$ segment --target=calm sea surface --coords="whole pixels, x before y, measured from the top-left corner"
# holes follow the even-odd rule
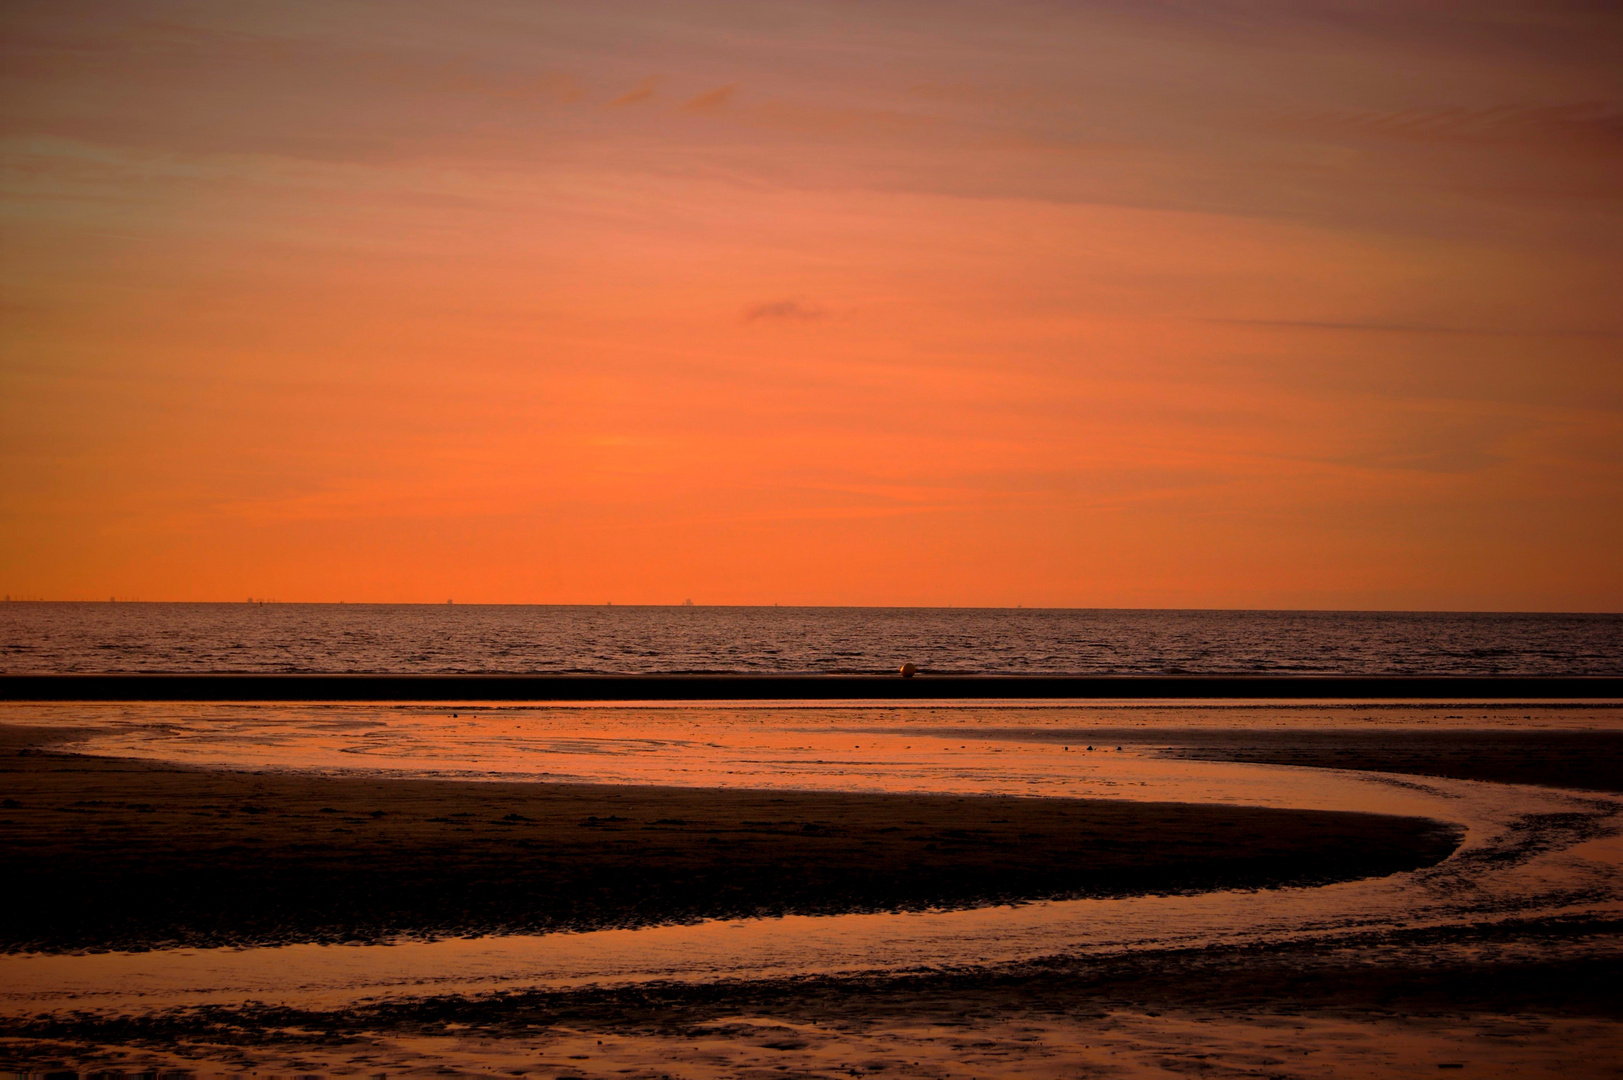
[[[669,673],[674,672],[861,673],[890,671],[905,660],[937,673],[1255,673],[1611,675],[1623,674],[1623,615],[1093,610],[423,605],[72,603],[0,602],[0,672],[494,672]]]

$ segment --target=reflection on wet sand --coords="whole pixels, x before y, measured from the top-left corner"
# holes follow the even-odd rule
[[[459,781],[185,769],[157,763],[58,753],[0,759],[0,773],[17,806],[0,841],[0,870],[29,888],[12,894],[9,918],[0,924],[0,952],[357,943],[621,928],[713,920],[980,907],[1038,900],[1318,885],[1432,866],[1455,851],[1460,832],[1428,818],[1219,804],[968,795]]]
[[[0,958],[1,1006],[9,1014],[108,1016],[228,1007],[241,1020],[245,1000],[298,1017],[358,1015],[349,1066],[516,1061],[533,1068],[702,1074],[796,1062],[794,1067],[1047,1075],[1094,1068],[1148,1069],[1161,1053],[1238,1071],[1380,1075],[1390,1067],[1480,1059],[1487,1019],[1448,1027],[1348,1013],[1345,1001],[1306,1017],[1281,1014],[1303,999],[1300,971],[1324,967],[1323,979],[1354,985],[1327,957],[1351,971],[1471,969],[1458,986],[1486,986],[1523,968],[1577,986],[1575,972],[1616,971],[1623,892],[1622,797],[1533,786],[1167,757],[1166,728],[1145,723],[1140,741],[1077,746],[1009,731],[1008,716],[967,711],[915,717],[902,711],[700,710],[648,713],[583,710],[262,710],[100,714],[84,709],[30,714],[35,724],[93,723],[98,731],[77,748],[235,768],[290,762],[307,769],[354,772],[356,761],[402,774],[760,788],[1022,794],[1360,811],[1428,817],[1464,827],[1466,839],[1453,858],[1413,872],[1319,887],[1066,901],[966,910],[720,921],[629,930],[474,938],[360,947],[307,945]],[[1616,1047],[1617,1019],[1580,996],[1575,1011],[1493,1037],[1530,1073],[1574,1065],[1561,1040]],[[1028,989],[1110,978],[1146,957],[1161,957],[1127,990],[1073,992],[1088,1016],[1060,1015],[1024,1003],[997,1008],[1011,978]],[[1234,1015],[1213,1000],[1180,1001],[1158,970],[1195,962],[1229,965],[1222,979],[1273,1019]],[[885,1022],[834,1010],[816,1031],[805,1027],[808,978],[867,1000],[924,979]],[[603,1006],[603,993],[667,994],[671,1010],[695,1009],[682,1032],[656,1028],[634,1005]],[[1080,710],[1023,713],[1020,725],[1084,731],[1132,726]],[[338,1068],[340,1055],[281,1044],[248,1057]],[[1540,715],[1556,726],[1606,731],[1617,717],[1596,711]],[[931,993],[987,1010],[944,1022]],[[539,1035],[513,1029],[514,1003],[531,1000]],[[737,997],[707,1013],[693,1004],[708,988]],[[1463,991],[1443,988],[1423,1008],[1446,1009]],[[1164,1018],[1133,1009],[1150,998],[1167,1000]],[[1419,709],[1403,715],[1411,728],[1443,718]],[[501,1020],[479,1010],[479,1001],[508,1001]],[[1290,979],[1259,967],[1289,957]],[[570,1035],[559,1017],[573,1009],[582,1035]],[[1523,709],[1492,722],[1529,724]]]
[[[60,956],[25,955],[0,959],[8,989],[1,1000],[31,1007],[159,1007],[255,997],[308,1007],[332,1007],[356,995],[469,993],[666,980],[751,979],[1015,963],[1057,955],[1089,956],[1139,950],[1285,943],[1301,939],[1530,918],[1623,916],[1623,863],[1614,829],[1620,800],[1455,781],[1395,783],[1384,778],[1139,759],[1112,770],[1118,781],[1153,785],[1162,799],[1194,788],[1205,797],[1268,798],[1273,805],[1371,809],[1453,821],[1467,828],[1467,839],[1456,856],[1435,867],[1404,874],[1315,888],[1067,901],[969,910],[727,921],[626,930],[409,942],[380,947],[297,945],[261,949],[164,951]]]

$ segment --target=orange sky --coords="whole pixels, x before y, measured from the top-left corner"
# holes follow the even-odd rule
[[[1623,598],[1623,15],[1605,5],[1198,3],[27,3],[0,8],[0,592],[58,598],[770,603],[1619,610]]]

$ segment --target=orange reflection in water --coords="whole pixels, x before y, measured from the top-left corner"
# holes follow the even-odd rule
[[[1531,728],[1612,729],[1623,727],[1623,706],[1372,703],[1289,705],[1149,702],[1105,705],[984,703],[796,705],[683,704],[679,705],[168,704],[12,706],[5,712],[9,722],[90,729],[75,750],[204,766],[355,772],[476,780],[527,779],[561,782],[892,792],[968,793],[1169,799],[1175,795],[1158,777],[1199,774],[1162,761],[1154,778],[1134,773],[1127,762],[1159,754],[1184,728],[1282,732],[1336,728],[1446,730]],[[1273,783],[1257,776],[1250,784],[1216,790],[1180,788],[1179,800],[1298,805],[1290,795],[1270,796]]]
[[[253,998],[322,1007],[363,998],[674,980],[684,981],[974,965],[1152,949],[1379,934],[1395,929],[1565,915],[1623,915],[1623,798],[1522,786],[1313,769],[1176,760],[1159,754],[1172,723],[1289,728],[1343,725],[1363,718],[1357,709],[1022,708],[544,708],[123,706],[18,709],[17,721],[100,725],[82,749],[204,764],[463,777],[857,791],[988,793],[1256,805],[1413,814],[1460,824],[1467,838],[1455,857],[1420,871],[1323,887],[1059,902],[963,911],[766,919],[640,929],[358,946],[316,946],[0,958],[5,1011],[155,1008]],[[1617,710],[1449,708],[1386,709],[1382,722],[1413,726],[1616,725]]]

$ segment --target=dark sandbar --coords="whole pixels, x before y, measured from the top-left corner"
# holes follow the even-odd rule
[[[1524,730],[1499,731],[1395,730],[1388,729],[1269,732],[1208,732],[1204,738],[1187,739],[1172,753],[1183,758],[1369,771],[1535,785],[1588,791],[1623,792],[1623,732]]]
[[[872,732],[943,735],[954,739],[1011,740],[1065,744],[1079,751],[1086,745],[1149,747],[1168,756],[1187,759],[1396,773],[1409,775],[1535,785],[1576,790],[1623,792],[1623,731],[1516,728],[1507,730],[1381,726],[1360,728],[1173,727],[1169,726],[1016,727],[981,724],[866,728]]]
[[[1051,799],[850,794],[407,780],[194,770],[136,761],[63,754],[34,744],[48,733],[0,727],[0,879],[7,882],[0,946],[5,951],[338,941],[631,926],[706,918],[960,907],[1037,899],[1312,884],[1399,872],[1441,861],[1458,845],[1453,828],[1420,818],[1224,806]]]
[[[1410,700],[1623,700],[1623,677],[1564,676],[1123,675],[1119,676],[922,674],[912,679],[893,674],[783,675],[697,673],[634,675],[574,674],[478,674],[150,673],[0,674],[0,701],[578,701],[1050,699],[1210,699],[1329,700],[1394,698]]]

